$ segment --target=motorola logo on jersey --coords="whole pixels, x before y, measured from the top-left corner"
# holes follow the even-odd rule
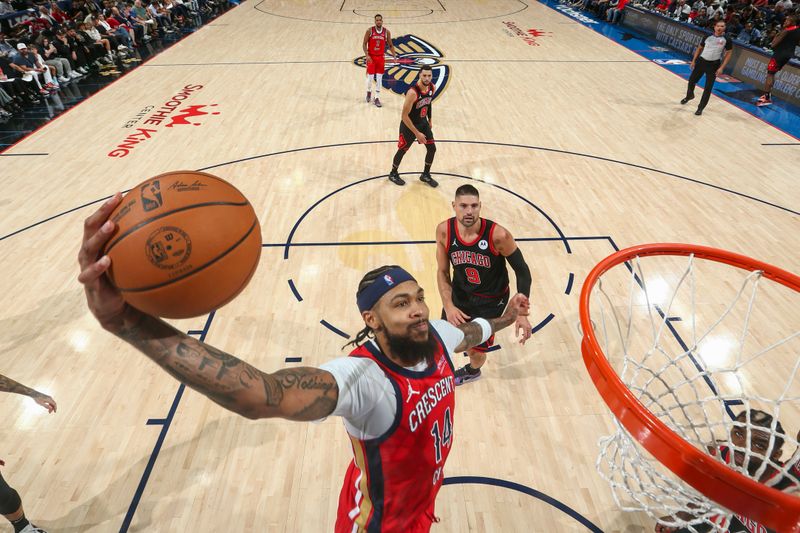
[[[414,35],[404,35],[391,39],[398,54],[397,61],[387,51],[385,59],[386,65],[386,70],[382,80],[382,86],[396,94],[403,96],[417,80],[420,68],[425,65],[429,65],[432,69],[432,82],[436,89],[433,99],[437,99],[448,84],[450,73],[450,67],[442,62],[444,57],[441,51],[433,45]],[[362,68],[366,68],[366,55],[354,59],[354,64]]]
[[[488,247],[488,242],[484,239],[483,239],[478,243],[478,247],[482,250],[486,250]]]

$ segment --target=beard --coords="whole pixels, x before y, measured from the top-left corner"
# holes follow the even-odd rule
[[[411,367],[423,361],[432,362],[437,348],[437,343],[434,337],[431,333],[431,328],[430,324],[427,320],[428,326],[427,339],[421,341],[417,341],[412,338],[411,329],[415,324],[409,327],[409,332],[405,335],[395,335],[388,332],[388,330],[384,330],[387,341],[388,347],[392,355],[398,359],[404,367]]]

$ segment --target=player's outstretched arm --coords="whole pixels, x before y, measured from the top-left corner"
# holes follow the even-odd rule
[[[53,398],[47,395],[19,383],[14,380],[3,375],[0,375],[0,392],[6,392],[19,394],[31,397],[33,399],[40,405],[47,409],[51,413],[56,411],[57,406]]]
[[[510,301],[504,313],[501,317],[493,319],[482,319],[489,323],[492,334],[505,328],[516,322],[518,317],[527,315],[529,310],[529,302],[527,297],[521,294],[516,294]],[[464,333],[464,338],[460,344],[452,351],[456,352],[461,352],[479,344],[484,341],[484,334],[482,326],[476,320],[459,325],[458,329]]]
[[[184,334],[158,318],[145,314],[126,304],[119,292],[106,278],[105,273],[110,265],[110,258],[101,255],[101,250],[114,231],[114,223],[107,219],[122,198],[118,193],[85,221],[83,240],[78,258],[81,270],[78,280],[83,284],[89,309],[104,328],[132,345],[177,379],[224,407],[248,418],[280,417],[295,420],[315,420],[329,415],[335,407],[338,399],[338,388],[333,376],[325,370],[311,368],[291,368],[268,374],[233,356]]]
[[[333,412],[338,400],[338,387],[333,375],[322,369],[306,367],[284,369],[271,374],[266,373],[232,355],[184,334],[160,319],[134,310],[128,312],[129,317],[125,319],[123,327],[113,332],[119,337],[129,343],[155,362],[175,378],[225,408],[251,419],[278,417],[301,421],[310,421],[326,417]]]

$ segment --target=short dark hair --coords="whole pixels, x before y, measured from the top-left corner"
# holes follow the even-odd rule
[[[432,73],[432,67],[429,65],[423,65],[420,70],[423,71],[431,71]]]
[[[455,193],[455,197],[464,196],[473,196],[480,197],[478,191],[475,187],[470,184],[466,184],[457,188]]]
[[[377,14],[373,17],[376,18],[380,17],[381,19],[383,18],[381,14]]]

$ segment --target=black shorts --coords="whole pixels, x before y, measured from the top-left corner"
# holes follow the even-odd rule
[[[768,73],[774,74],[778,72],[791,60],[793,56],[773,56],[769,62],[767,67]]]
[[[469,316],[471,320],[477,318],[492,319],[500,317],[503,313],[508,302],[508,292],[502,296],[494,298],[465,297],[460,300],[454,291],[453,296],[453,302],[456,307],[464,313]],[[472,348],[473,350],[484,353],[489,351],[494,344],[494,334],[487,341]],[[444,308],[442,311],[442,319],[446,321],[447,317]],[[463,303],[468,299],[472,303]]]
[[[402,150],[408,150],[415,141],[416,143],[416,137],[412,131],[403,123],[401,121],[399,132],[398,148]],[[423,123],[415,124],[414,125],[420,132],[424,134],[427,140],[427,144],[434,144],[433,135],[429,123],[426,119]]]

